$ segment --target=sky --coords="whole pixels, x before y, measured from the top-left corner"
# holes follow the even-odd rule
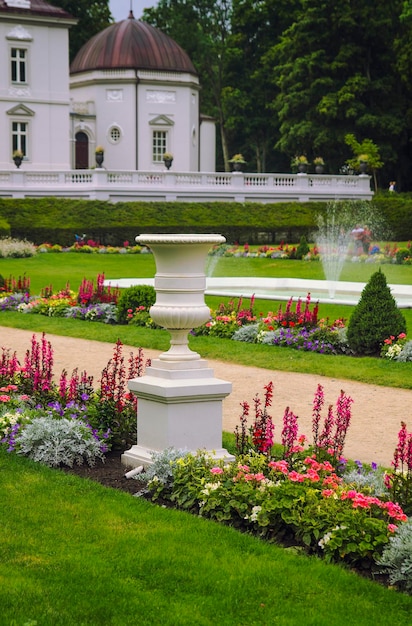
[[[135,19],[140,19],[144,8],[149,8],[157,5],[157,0],[109,0],[109,7],[112,14],[116,22],[129,18],[128,17],[131,5]]]

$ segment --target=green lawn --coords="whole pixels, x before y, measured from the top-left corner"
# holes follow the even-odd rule
[[[83,278],[93,279],[100,273],[104,273],[106,278],[114,279],[136,277],[153,277],[155,273],[155,263],[153,255],[149,254],[126,255],[116,254],[45,253],[24,259],[0,258],[0,274],[7,277],[13,274],[16,278],[25,274],[31,279],[31,292],[37,294],[46,285],[52,284],[55,291],[64,288],[68,280],[72,288],[76,291]],[[274,259],[222,257],[210,258],[208,262],[211,269],[213,266],[213,276],[283,277],[324,280],[324,275],[321,263],[317,262],[294,261]],[[388,283],[401,284],[412,284],[412,266],[391,264],[379,266],[347,262],[344,266],[341,279],[346,281],[365,282],[380,266],[385,275]]]

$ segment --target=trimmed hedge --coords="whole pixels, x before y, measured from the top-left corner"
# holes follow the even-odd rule
[[[316,217],[319,212],[325,212],[326,202],[283,202],[271,204],[247,203],[128,202],[115,204],[101,201],[65,199],[51,197],[16,199],[0,198],[0,236],[2,226],[11,225],[6,235],[31,241],[36,244],[49,243],[66,246],[74,244],[76,234],[86,234],[86,239],[92,239],[104,245],[120,246],[126,240],[133,243],[137,234],[153,232],[171,233],[175,232],[184,233],[195,232],[223,234],[229,243],[278,243],[283,240],[288,242],[299,241],[303,235],[309,241],[313,241],[313,233],[316,229]],[[399,194],[377,197],[372,201],[390,223],[395,241],[412,238],[412,198]]]

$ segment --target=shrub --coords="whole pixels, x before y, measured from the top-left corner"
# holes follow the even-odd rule
[[[348,324],[347,339],[350,347],[356,354],[378,356],[380,352],[385,339],[391,335],[398,336],[402,333],[406,333],[406,322],[404,317],[397,307],[396,302],[387,284],[385,276],[380,269],[372,275],[362,292],[360,300],[353,312]]]
[[[156,293],[154,287],[147,285],[137,285],[139,286],[134,286],[124,289],[118,300],[117,309],[117,318],[119,323],[127,323],[129,318],[130,311],[134,312],[139,307],[143,306],[148,309],[156,302]]]
[[[301,259],[309,253],[310,249],[305,236],[301,236],[300,242],[296,250],[296,259]]]
[[[408,259],[411,255],[411,251],[409,249],[405,248],[400,248],[396,253],[396,263],[398,264],[402,264],[407,257]]]

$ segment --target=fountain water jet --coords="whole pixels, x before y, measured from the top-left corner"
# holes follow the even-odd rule
[[[326,281],[328,285],[329,297],[334,300],[336,289],[336,283],[338,282],[348,253],[351,240],[351,230],[348,224],[348,215],[339,208],[339,215],[337,205],[333,204],[328,207],[326,218],[319,216],[318,221],[318,225],[319,229],[315,236],[315,240],[318,247]]]

